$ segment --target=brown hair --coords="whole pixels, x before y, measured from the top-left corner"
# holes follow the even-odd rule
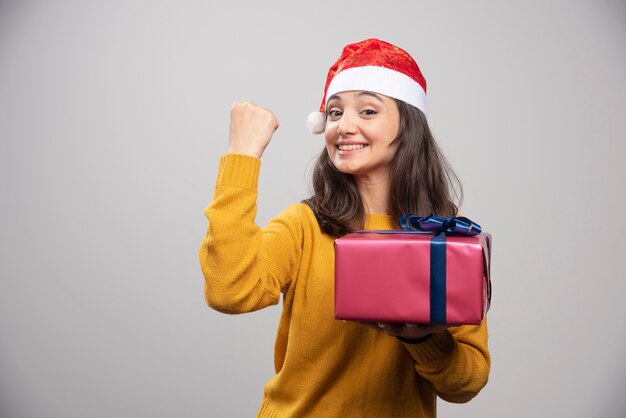
[[[396,99],[400,114],[400,127],[396,139],[398,147],[390,165],[389,214],[396,222],[398,229],[400,219],[404,214],[411,213],[424,216],[432,213],[442,216],[451,216],[457,213],[457,206],[452,200],[453,195],[461,205],[462,198],[462,188],[459,180],[452,170],[438,146],[431,132],[424,114],[418,109]],[[336,169],[324,148],[319,155],[312,173],[313,196],[303,201],[313,210],[322,231],[334,237],[338,237],[363,228],[365,219],[365,211],[353,176],[343,173]]]

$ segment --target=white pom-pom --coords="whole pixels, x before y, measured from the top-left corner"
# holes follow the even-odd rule
[[[325,130],[325,120],[324,113],[315,111],[309,114],[307,120],[307,125],[311,133],[316,134],[322,134]]]

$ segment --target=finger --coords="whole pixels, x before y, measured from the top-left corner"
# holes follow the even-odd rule
[[[383,331],[383,329],[379,327],[378,323],[368,322],[359,322],[360,325],[367,327],[376,331],[379,332]]]
[[[405,338],[414,339],[418,339],[430,334],[434,333],[432,326],[428,324],[404,323],[399,335]]]
[[[430,332],[433,333],[440,333],[446,331],[446,330],[455,325],[449,324],[432,324],[434,325],[429,325]]]
[[[377,325],[389,335],[392,336],[396,336],[401,334],[405,328],[403,324],[393,323],[380,323]]]

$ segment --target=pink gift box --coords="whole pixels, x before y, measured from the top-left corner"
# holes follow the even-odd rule
[[[437,240],[446,242],[437,249],[433,249],[434,234],[399,231],[358,231],[335,240],[335,319],[381,322],[466,324],[480,324],[488,308],[490,293],[489,264],[491,236],[485,233],[474,236],[438,236]]]

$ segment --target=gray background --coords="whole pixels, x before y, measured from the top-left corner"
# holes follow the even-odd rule
[[[228,2],[148,0],[112,1],[4,1],[0,6],[0,417],[254,417],[265,381],[273,374],[273,341],[280,307],[244,316],[224,316],[205,307],[197,251],[207,225],[202,212],[210,200],[219,156],[227,150],[228,114],[233,100],[250,99],[274,110],[282,124],[262,160],[258,222],[263,225],[287,205],[307,196],[311,162],[322,146],[322,138],[309,135],[304,120],[319,104],[327,71],[344,44],[377,36],[404,47],[417,59],[429,83],[429,118],[436,136],[464,184],[466,198],[462,211],[494,234],[494,301],[490,315],[491,381],[476,399],[462,406],[439,402],[440,417],[624,417],[626,408],[625,256],[626,252],[625,201],[626,9],[624,1],[406,1]]]

